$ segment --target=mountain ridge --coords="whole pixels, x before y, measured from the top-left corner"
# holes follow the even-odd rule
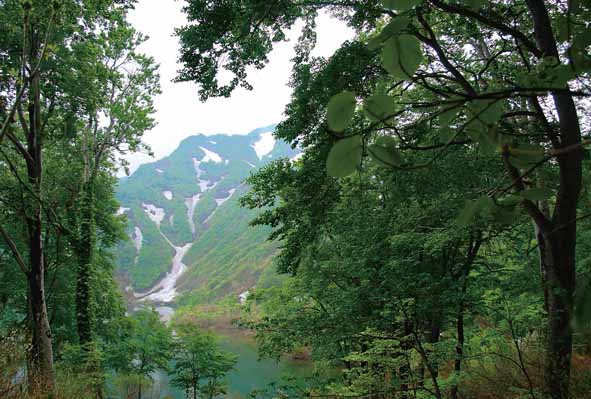
[[[119,278],[129,296],[141,301],[147,300],[166,303],[175,300],[181,291],[185,301],[212,301],[230,294],[235,295],[255,285],[265,273],[276,250],[276,245],[267,241],[268,232],[266,228],[249,226],[249,222],[257,214],[239,206],[238,199],[247,189],[243,182],[250,173],[271,161],[283,157],[293,158],[298,152],[282,141],[276,141],[273,135],[275,125],[255,129],[245,135],[195,135],[185,138],[171,154],[153,162],[141,165],[131,176],[120,179],[116,196],[122,204],[119,213],[127,216],[128,224],[127,233],[130,239],[121,242],[116,251]]]

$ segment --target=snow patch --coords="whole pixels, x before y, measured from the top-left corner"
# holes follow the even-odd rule
[[[201,178],[198,182],[199,187],[202,193],[212,188],[212,182],[208,180],[201,180]]]
[[[228,165],[229,164],[229,160],[227,158],[224,162],[225,165]]]
[[[249,294],[249,290],[247,290],[238,295],[239,301],[241,305],[244,305],[246,301],[248,298]]]
[[[301,152],[297,154],[291,158],[290,159],[290,160],[292,163],[297,161],[301,159],[303,156],[304,155],[303,152]]]
[[[163,196],[168,200],[172,200],[173,196],[173,194],[170,190],[166,190],[162,192]]]
[[[164,210],[161,208],[156,207],[155,205],[151,204],[142,203],[142,208],[143,206],[144,210],[148,216],[152,221],[156,223],[157,227],[160,228],[160,224],[164,218],[165,214]]]
[[[236,190],[236,188],[234,188],[229,190],[229,194],[227,197],[223,198],[216,198],[215,200],[217,204],[218,207],[221,206],[221,205],[232,197]]]
[[[253,164],[247,161],[243,161],[252,168],[253,168],[257,167]]]
[[[119,216],[130,210],[130,208],[122,207],[118,207],[120,208],[116,211],[116,215]]]
[[[140,251],[142,246],[143,240],[143,235],[140,228],[137,226],[135,226],[133,235],[133,239],[136,250],[137,255]]]
[[[171,270],[166,275],[159,283],[146,293],[138,293],[134,295],[137,297],[141,297],[140,301],[167,302],[173,301],[177,294],[176,289],[176,283],[179,277],[183,274],[187,267],[182,261],[183,258],[192,245],[192,243],[188,243],[181,247],[174,247],[175,251],[175,254],[173,258]]]
[[[273,149],[275,145],[275,139],[272,132],[265,132],[260,134],[260,139],[251,146],[255,151],[260,161],[265,155],[270,153]]]
[[[210,140],[209,143],[216,145],[217,143],[217,142]]]
[[[156,312],[160,315],[160,320],[166,324],[169,324],[174,314],[174,310],[172,307],[166,306],[155,307]]]
[[[187,216],[191,231],[193,235],[195,234],[196,230],[195,224],[193,219],[196,206],[200,198],[201,194],[202,193],[199,193],[189,198],[185,199],[185,204],[187,207]]]
[[[203,176],[204,172],[201,168],[200,170],[200,163],[203,161],[199,161],[195,158],[193,158],[192,157],[194,166],[196,173],[196,177],[198,185],[200,189],[201,193],[203,193],[214,188],[217,184],[218,183],[213,183],[209,180],[205,179],[201,179],[201,176]],[[221,162],[221,157],[220,160]]]
[[[221,163],[222,159],[220,155],[208,149],[201,146],[198,147],[205,153],[204,159],[203,157],[200,162],[204,162],[202,163],[208,162]]]
[[[169,222],[172,227],[174,223],[174,215],[171,215],[169,218]]]
[[[155,171],[160,174],[163,174],[164,172],[162,169],[156,168]]]
[[[192,158],[193,162],[194,168],[196,172],[196,178],[198,179],[202,176],[203,172],[203,170],[201,170],[199,166],[201,162],[195,158],[194,157]]]

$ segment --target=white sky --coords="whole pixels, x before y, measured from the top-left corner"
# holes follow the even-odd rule
[[[269,56],[269,64],[262,70],[253,70],[249,75],[249,82],[254,86],[254,90],[248,91],[241,88],[237,89],[230,98],[213,98],[204,103],[200,102],[197,95],[197,86],[192,83],[171,83],[180,67],[177,62],[179,46],[177,38],[173,36],[174,29],[186,23],[184,15],[181,11],[184,1],[166,0],[140,0],[133,11],[129,15],[129,19],[136,29],[149,36],[149,40],[144,43],[139,50],[154,57],[160,68],[162,92],[155,100],[157,127],[144,134],[144,141],[150,145],[157,159],[170,154],[185,137],[201,133],[206,134],[226,133],[231,134],[245,134],[256,128],[272,124],[281,121],[284,108],[290,99],[291,89],[287,86],[292,66],[290,60],[294,55],[293,46],[301,28],[301,23],[289,33],[290,42],[278,43]],[[353,31],[344,24],[325,15],[320,15],[318,19],[318,42],[313,54],[319,56],[330,56],[344,41],[353,37]],[[153,161],[147,154],[133,154],[126,157],[130,163],[132,173],[141,163]]]

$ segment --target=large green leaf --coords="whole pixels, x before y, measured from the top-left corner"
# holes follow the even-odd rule
[[[328,155],[326,163],[327,171],[330,176],[340,178],[345,177],[355,172],[361,162],[363,150],[362,138],[358,135],[345,138],[338,141],[331,149]]]
[[[437,118],[442,127],[446,127],[450,125],[456,118],[462,109],[462,107],[457,105],[447,105],[443,107]]]
[[[490,213],[495,207],[494,201],[490,197],[486,196],[482,196],[477,199],[472,201],[467,201],[465,206],[459,216],[457,220],[458,226],[465,227],[472,223],[476,219],[480,216],[486,213]]]
[[[475,100],[470,103],[468,107],[472,117],[476,120],[490,127],[491,126],[496,124],[500,119],[502,115],[502,102],[499,100]]]
[[[516,205],[517,205],[523,201],[523,198],[517,195],[511,194],[509,194],[506,196],[498,199],[497,201],[499,205],[506,207],[512,207]]]
[[[409,18],[402,16],[397,16],[392,19],[378,34],[369,41],[368,46],[369,50],[375,50],[387,40],[391,37],[400,33],[403,29],[407,27],[410,22]]]
[[[379,163],[385,166],[391,167],[401,165],[403,162],[402,156],[400,152],[396,147],[392,146],[383,146],[376,143],[369,146],[369,152],[373,159],[374,159]]]
[[[419,40],[410,35],[399,35],[391,38],[385,43],[382,54],[382,65],[394,78],[402,80],[409,80],[422,62],[422,52]]]
[[[375,121],[385,121],[387,118],[392,116],[394,112],[395,106],[394,98],[386,94],[375,94],[367,98],[364,102],[364,110],[368,116],[370,120]]]
[[[519,169],[527,169],[540,162],[545,159],[545,152],[544,148],[539,145],[533,144],[520,144],[519,146],[510,148],[510,153],[509,162],[514,166]]]
[[[327,107],[327,118],[329,127],[336,132],[341,132],[348,126],[354,114],[356,105],[355,94],[352,92],[345,91],[333,96],[330,100]]]
[[[525,199],[532,201],[542,201],[547,199],[553,196],[553,191],[546,188],[532,188],[520,192],[516,194],[520,196]]]

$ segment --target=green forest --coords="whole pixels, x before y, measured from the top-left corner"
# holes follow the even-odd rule
[[[459,399],[591,399],[591,138],[591,0],[214,0],[158,1],[159,8],[180,7],[185,22],[170,28],[179,44],[175,85],[192,84],[194,97],[204,104],[255,89],[252,76],[264,72],[274,48],[297,33],[288,84],[292,94],[278,123],[239,135],[187,135],[171,154],[135,169],[129,156],[154,152],[145,137],[159,124],[157,98],[169,84],[161,79],[159,62],[145,50],[150,39],[129,18],[143,0],[0,0],[0,399],[200,398]],[[329,57],[315,52],[324,15],[353,32]],[[247,112],[265,115],[264,105],[253,102]],[[199,114],[183,115],[200,131]],[[223,117],[231,120],[239,111],[228,106]],[[261,359],[243,360],[250,349]]]

